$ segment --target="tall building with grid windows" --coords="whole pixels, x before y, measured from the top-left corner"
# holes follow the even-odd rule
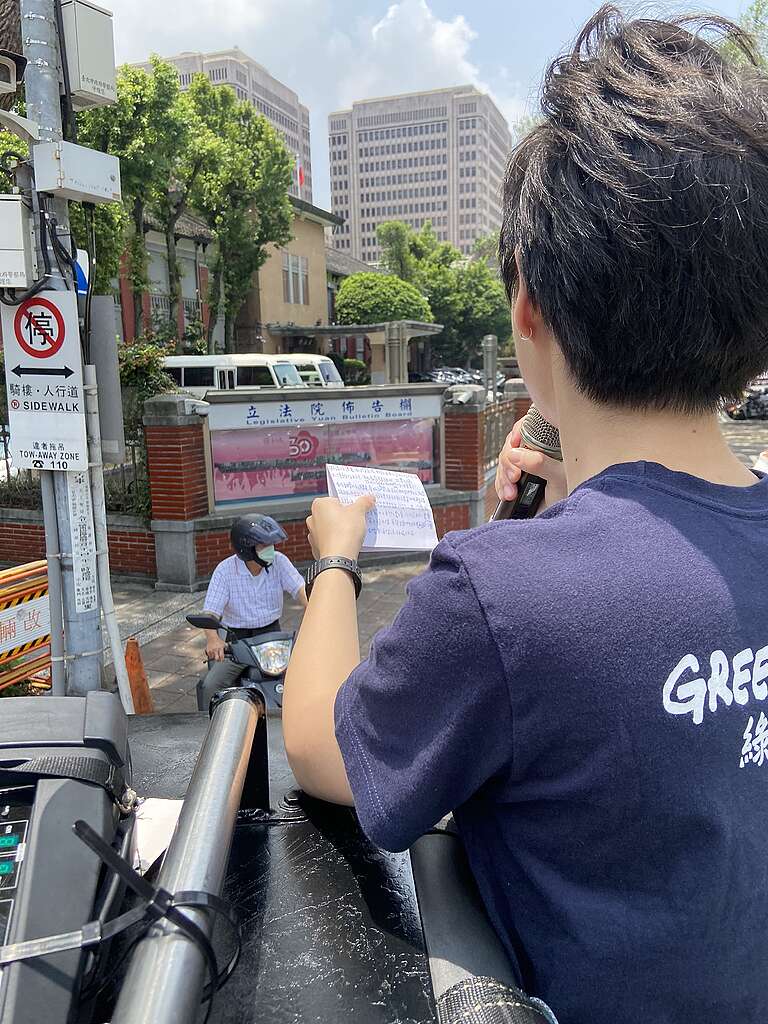
[[[464,253],[471,253],[475,240],[501,227],[501,188],[506,161],[513,145],[507,122],[490,97],[470,85],[354,102],[352,108],[329,115],[329,144],[332,209],[345,223],[334,230],[334,246],[365,262],[376,263],[381,258],[376,236],[378,224],[398,219],[417,229],[429,219],[440,241],[449,241]]]
[[[273,124],[283,137],[295,160],[291,194],[312,204],[312,182],[309,111],[300,101],[296,93],[275,78],[262,66],[238,48],[208,53],[185,52],[165,59],[178,69],[181,89],[188,88],[194,75],[203,72],[214,85],[230,85],[240,99],[249,102]],[[137,66],[150,70],[152,65],[145,63]]]

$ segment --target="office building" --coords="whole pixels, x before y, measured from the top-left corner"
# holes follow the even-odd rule
[[[329,143],[332,209],[345,223],[334,230],[334,246],[367,263],[376,263],[380,257],[376,234],[378,224],[399,219],[417,229],[430,220],[439,240],[452,242],[462,253],[470,253],[476,240],[501,226],[501,188],[506,161],[513,145],[508,125],[491,98],[470,85],[355,102],[352,108],[329,115]]]
[[[291,194],[312,204],[312,179],[309,111],[300,101],[296,93],[275,78],[263,67],[238,48],[208,53],[185,52],[165,59],[178,69],[181,89],[188,88],[194,75],[203,72],[214,85],[227,85],[233,88],[239,99],[249,102],[273,124],[283,137],[288,148],[295,158]],[[149,71],[151,64],[140,65]]]

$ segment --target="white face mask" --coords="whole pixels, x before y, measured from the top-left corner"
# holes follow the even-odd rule
[[[276,555],[276,550],[274,544],[257,552],[257,558],[267,565],[273,565]]]

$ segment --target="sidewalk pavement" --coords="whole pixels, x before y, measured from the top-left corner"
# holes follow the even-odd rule
[[[122,639],[134,636],[140,641],[142,658],[151,690],[156,712],[180,712],[196,710],[195,687],[205,665],[203,632],[185,623],[185,616],[202,610],[205,594],[169,594],[156,591],[147,583],[116,585],[113,592]],[[360,641],[362,655],[366,655],[374,635],[392,622],[404,600],[406,582],[423,570],[427,562],[408,562],[365,570],[365,584],[359,602]],[[295,602],[287,600],[281,625],[288,630],[298,629],[302,611]]]
[[[156,711],[195,711],[195,686],[205,667],[203,633],[185,623],[185,615],[202,610],[204,594],[173,594],[156,591],[150,584],[133,583],[114,586],[114,596],[122,639],[134,636],[139,640],[144,664],[152,691]],[[365,571],[366,582],[359,603],[361,652],[366,655],[374,634],[391,623],[404,600],[406,582],[425,568],[425,562],[410,561]],[[762,450],[768,449],[768,421],[741,423],[728,420],[722,424],[724,434],[739,457],[750,467]],[[295,630],[300,622],[300,609],[288,601],[282,623],[286,629]]]

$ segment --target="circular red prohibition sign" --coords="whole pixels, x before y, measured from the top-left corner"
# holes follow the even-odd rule
[[[60,311],[53,303],[43,298],[32,298],[23,303],[17,311],[14,321],[14,331],[16,339],[23,350],[34,358],[43,359],[55,355],[62,347],[65,337],[65,323]],[[40,348],[33,347],[32,340],[39,340]],[[47,313],[51,313],[56,327],[51,327],[51,318]]]

